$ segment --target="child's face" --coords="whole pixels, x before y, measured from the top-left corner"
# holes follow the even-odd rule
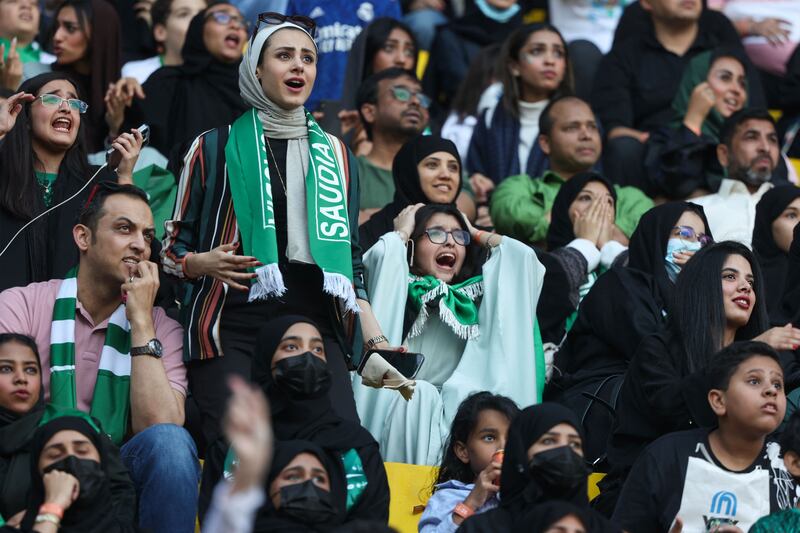
[[[743,431],[764,436],[774,431],[780,424],[784,417],[786,408],[783,373],[779,364],[770,357],[754,355],[741,363],[730,379],[727,391],[713,390],[709,393],[712,405],[717,416],[725,416],[733,427],[739,428]]]
[[[487,467],[491,462],[492,455],[498,450],[504,449],[510,421],[503,413],[492,409],[485,409],[479,413],[477,424],[469,436],[466,443],[456,442],[456,454],[462,462],[469,464],[473,472],[477,475]]]

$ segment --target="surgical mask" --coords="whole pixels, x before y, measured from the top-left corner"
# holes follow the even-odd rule
[[[299,355],[286,358],[278,362],[275,367],[274,379],[277,385],[292,396],[304,399],[318,398],[329,391],[331,380],[331,373],[324,361],[310,352],[306,352]]]
[[[301,483],[285,486],[280,489],[280,503],[279,512],[284,515],[304,524],[309,525],[330,523],[337,516],[337,511],[330,500],[330,493],[316,486],[311,479]]]
[[[43,469],[43,474],[56,470],[67,473],[75,477],[79,483],[79,494],[75,504],[79,505],[92,502],[106,487],[106,475],[99,462],[89,459],[85,459],[79,458],[73,455],[69,455]]]
[[[492,6],[485,0],[475,0],[475,4],[485,16],[499,23],[504,23],[508,21],[518,13],[520,9],[519,3],[505,9],[499,9]]]
[[[584,490],[590,470],[583,457],[578,454],[569,446],[563,446],[536,453],[529,464],[529,472],[531,476],[541,487],[547,493],[556,496],[562,496],[580,489],[582,485]]]
[[[665,258],[665,268],[670,279],[674,283],[677,279],[679,273],[680,273],[682,266],[675,262],[674,252],[679,252],[688,251],[697,252],[702,248],[702,244],[698,242],[687,241],[682,239],[675,238],[673,239],[669,239],[667,246],[667,250]]]

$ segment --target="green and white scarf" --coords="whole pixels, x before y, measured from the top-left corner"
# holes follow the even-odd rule
[[[254,107],[241,116],[232,124],[225,150],[228,177],[244,253],[255,257],[265,265],[254,270],[257,275],[250,289],[249,301],[259,300],[282,295],[286,289],[278,265],[279,261],[270,175],[262,123]],[[351,243],[351,229],[349,225],[347,186],[343,169],[346,165],[347,152],[341,142],[325,133],[307,111],[306,114],[310,160],[305,181],[309,244],[312,257],[324,274],[323,291],[341,299],[349,310],[358,312],[353,282]]]
[[[447,324],[459,338],[467,340],[479,337],[479,321],[477,300],[483,295],[483,275],[478,275],[458,284],[450,285],[430,275],[422,276],[409,275],[408,292],[409,303],[417,316],[408,334],[409,339],[421,334],[429,315],[428,307],[438,302],[439,316],[443,323]]]
[[[98,420],[113,442],[120,445],[127,431],[130,408],[129,396],[131,367],[130,348],[130,328],[125,311],[125,307],[122,303],[109,318],[91,405],[90,415]],[[57,407],[77,408],[77,400],[75,374],[75,325],[77,302],[77,269],[73,269],[60,284],[54,307],[51,329],[50,370],[50,402]]]

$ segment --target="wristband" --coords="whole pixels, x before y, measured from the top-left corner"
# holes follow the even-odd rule
[[[466,519],[475,514],[474,510],[463,502],[459,502],[456,506],[452,512],[461,518]]]
[[[54,524],[56,527],[60,527],[60,521],[59,517],[53,514],[47,513],[45,514],[37,514],[35,519],[35,523],[49,522]]]
[[[56,516],[59,520],[63,519],[64,511],[63,507],[59,506],[58,504],[52,503],[45,503],[40,506],[39,511],[40,514],[51,514]]]

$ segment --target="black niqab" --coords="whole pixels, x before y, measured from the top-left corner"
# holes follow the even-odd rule
[[[420,135],[411,139],[403,145],[394,158],[392,172],[395,185],[395,194],[392,202],[376,213],[367,221],[359,227],[359,243],[364,252],[371,247],[385,234],[394,230],[394,218],[404,209],[408,206],[420,203],[428,204],[432,201],[425,195],[421,186],[417,165],[426,157],[437,152],[446,152],[454,156],[459,165],[459,179],[453,199],[451,203],[455,203],[462,186],[461,171],[463,167],[456,147],[450,140],[431,135]]]
[[[588,182],[597,181],[604,185],[614,200],[615,206],[617,198],[615,188],[609,180],[597,173],[592,171],[577,174],[562,184],[551,208],[551,220],[548,230],[546,239],[548,252],[565,246],[576,238],[573,229],[573,224],[569,217],[570,206]]]

